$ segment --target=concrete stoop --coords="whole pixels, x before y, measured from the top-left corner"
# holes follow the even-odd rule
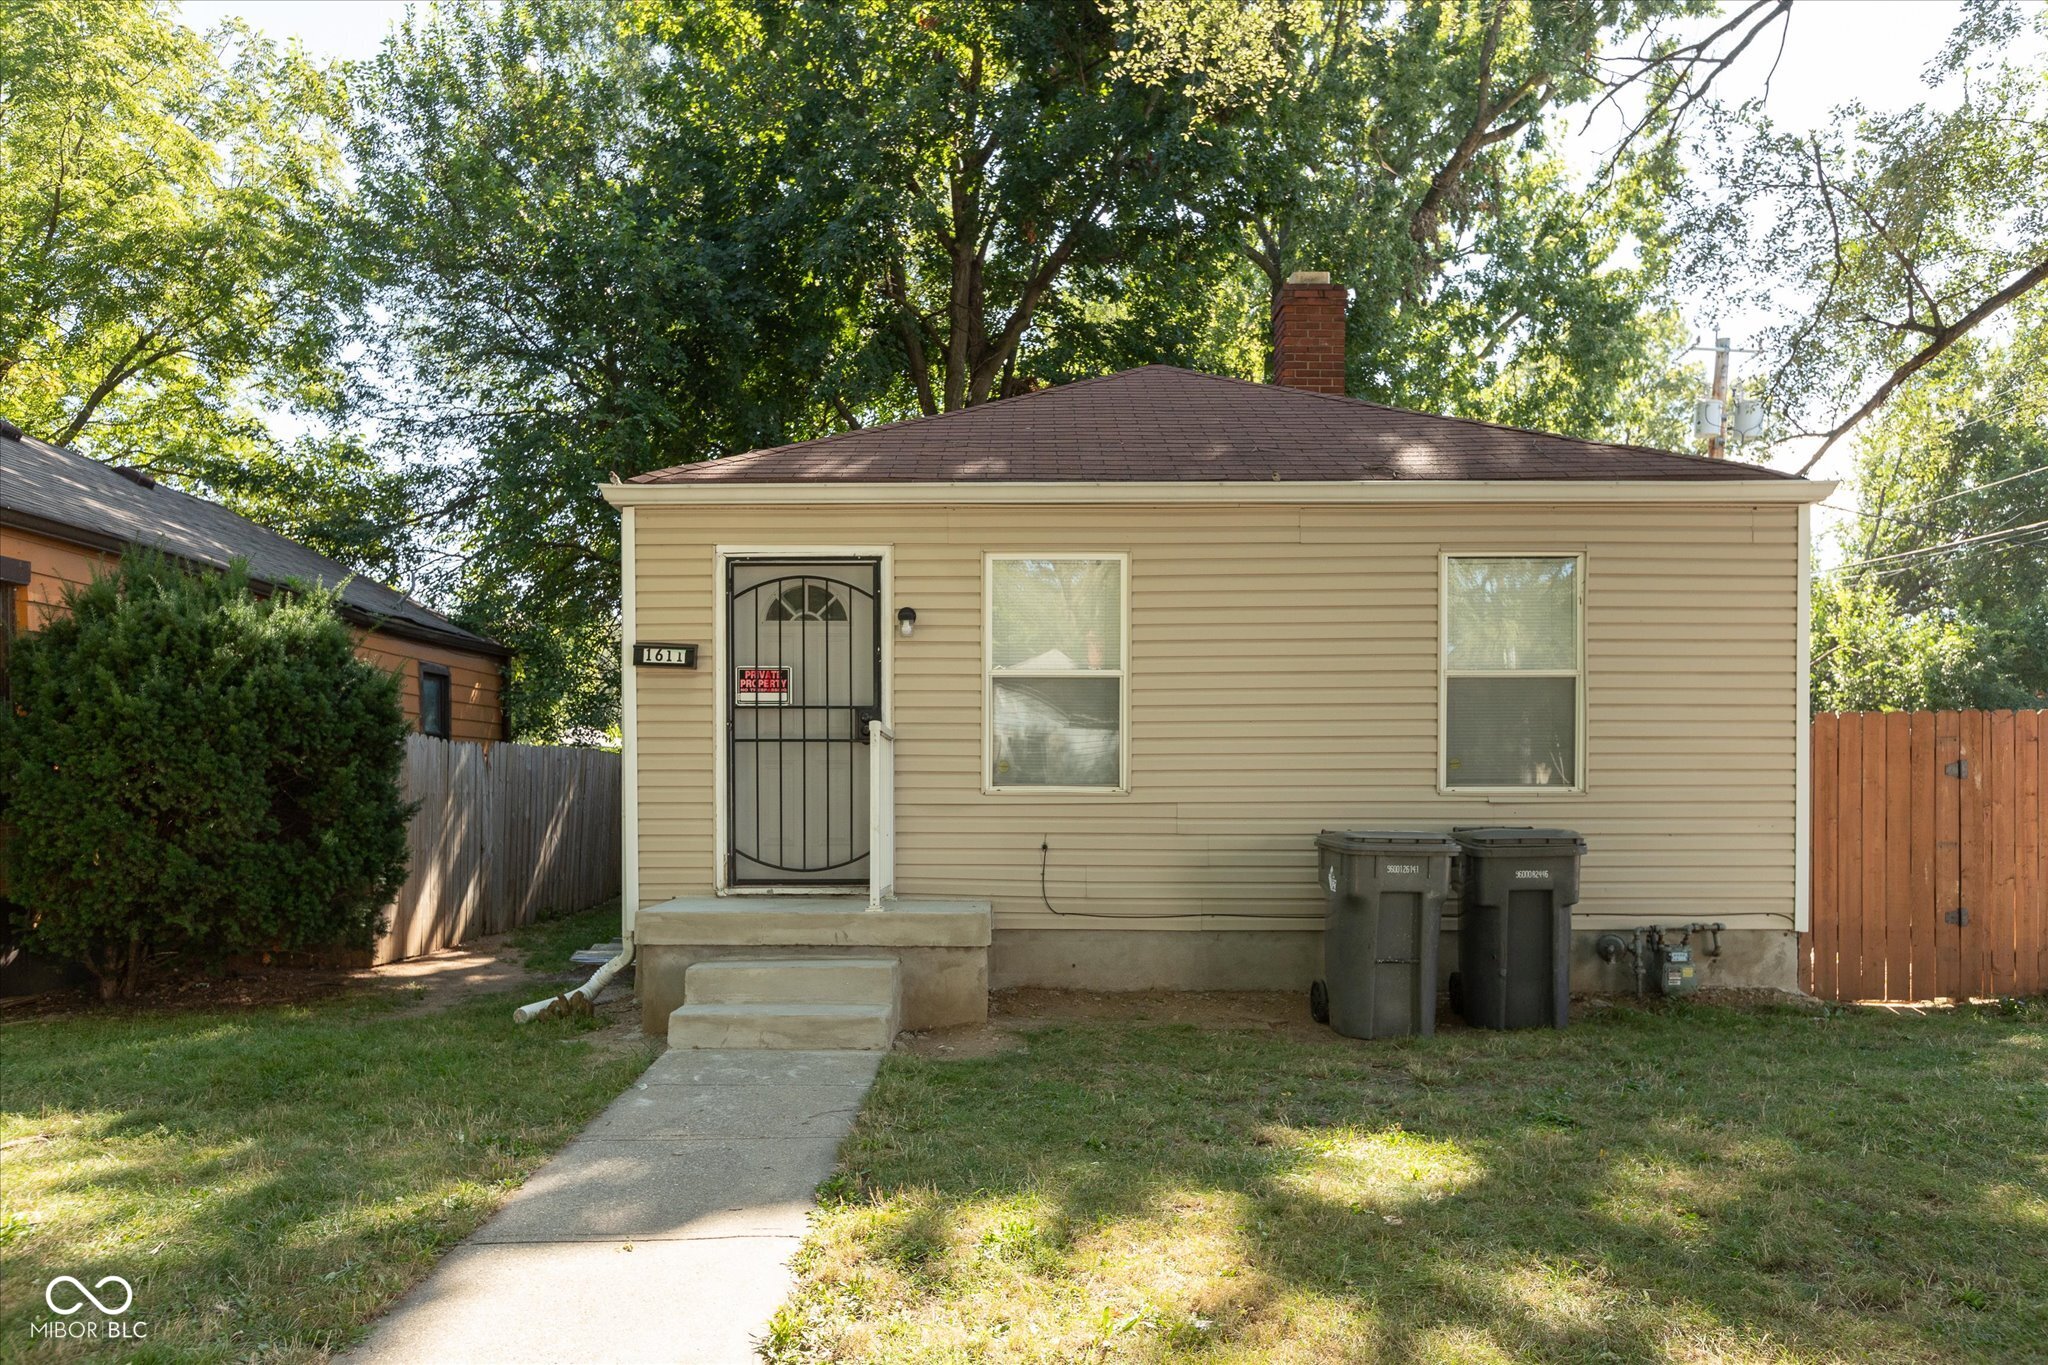
[[[891,1045],[901,1020],[901,972],[897,959],[838,957],[719,958],[693,963],[684,975],[684,1003],[669,1014],[668,1041],[676,1049],[769,1049],[822,1051],[882,1051]]]
[[[677,1046],[841,1046],[832,1042],[683,1042],[681,1039],[743,1038],[749,1019],[760,1019],[771,1039],[830,1037],[835,1031],[859,1040],[846,1046],[875,1047],[872,1019],[854,1025],[843,1013],[806,1017],[768,1007],[890,1004],[889,1027],[920,1031],[986,1021],[992,910],[987,900],[888,899],[876,910],[864,896],[780,894],[684,897],[643,908],[635,918],[635,983],[646,1033],[674,1038]],[[894,968],[885,988],[880,974]],[[676,1019],[689,1021],[678,1036]]]

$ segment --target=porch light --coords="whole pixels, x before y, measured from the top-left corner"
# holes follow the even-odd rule
[[[900,634],[907,639],[913,635],[917,614],[914,609],[907,606],[899,609],[897,616]]]

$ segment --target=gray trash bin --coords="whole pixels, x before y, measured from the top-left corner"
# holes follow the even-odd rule
[[[1434,1033],[1440,918],[1458,842],[1441,834],[1409,831],[1323,831],[1317,839],[1326,904],[1324,978],[1311,989],[1312,1013],[1342,1035],[1365,1038]]]
[[[1568,1018],[1571,912],[1579,897],[1580,863],[1587,844],[1574,830],[1473,825],[1452,831],[1461,846],[1461,917],[1458,939],[1458,970],[1450,979],[1452,1007],[1471,1025],[1489,1028],[1565,1027]]]

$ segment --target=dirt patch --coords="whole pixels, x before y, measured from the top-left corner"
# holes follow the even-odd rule
[[[1305,992],[1179,992],[1171,991],[1097,992],[1048,988],[1022,988],[991,992],[988,1024],[904,1033],[894,1049],[915,1055],[960,1059],[992,1055],[1018,1048],[1031,1031],[1063,1022],[1118,1022],[1190,1025],[1207,1029],[1256,1030],[1305,1041],[1341,1040],[1310,1017]]]
[[[245,959],[212,969],[186,969],[163,974],[149,981],[134,998],[103,1005],[90,985],[0,1002],[6,1020],[92,1012],[111,1013],[238,1010],[317,1003],[348,995],[397,994],[403,1013],[432,1013],[479,996],[517,990],[536,998],[585,980],[585,973],[537,973],[526,968],[524,951],[512,947],[510,934],[485,937],[462,946],[404,962],[356,968],[282,960]]]
[[[605,1024],[602,1029],[573,1035],[607,1056],[650,1050],[658,1043],[642,1031],[639,1000],[630,988],[631,974],[627,971],[624,982],[616,981],[608,987],[593,1009],[594,1016]]]
[[[933,1030],[907,1031],[899,1034],[891,1050],[896,1052],[948,1060],[965,1060],[996,1055],[1022,1048],[1026,1030],[1011,1023],[992,1020],[989,1024],[965,1025]]]
[[[1047,988],[1020,988],[990,993],[990,1018],[986,1024],[903,1033],[894,1050],[915,1055],[959,1059],[992,1055],[1021,1047],[1029,1032],[1062,1022],[1116,1022],[1190,1025],[1204,1029],[1255,1030],[1305,1043],[1355,1044],[1311,1019],[1306,992],[1181,992],[1169,991],[1097,992]],[[1767,989],[1706,989],[1691,997],[1695,1002],[1743,1010],[1793,1007],[1818,1011],[1821,1003],[1795,992]],[[1574,1021],[1616,1007],[1657,1007],[1657,998],[1574,996],[1570,1016]],[[1436,1027],[1439,1033],[1461,1032],[1472,1028],[1440,999]]]
[[[402,992],[410,999],[406,1013],[434,1012],[475,997],[516,990],[531,991],[533,999],[568,989],[588,977],[584,972],[541,973],[527,969],[523,950],[512,947],[510,934],[490,936],[419,958],[363,969],[353,974],[353,984],[364,990]]]
[[[1751,1010],[1790,1007],[1817,1013],[1824,1009],[1824,1003],[1816,998],[1799,992],[1772,988],[1730,988],[1702,988],[1691,998],[1697,1002],[1741,1010]]]
[[[1096,992],[1043,988],[1024,988],[991,994],[991,1019],[1035,1023],[1069,1020],[1100,1020],[1189,1025],[1206,1028],[1263,1029],[1292,1034],[1325,1032],[1310,1016],[1307,992],[1243,991],[1186,992],[1162,990],[1123,992]]]
[[[339,997],[354,988],[355,972],[345,968],[253,963],[213,970],[190,970],[153,979],[128,1000],[104,1004],[90,985],[6,1001],[7,1020],[93,1012],[106,1014],[249,1009],[314,1003]]]

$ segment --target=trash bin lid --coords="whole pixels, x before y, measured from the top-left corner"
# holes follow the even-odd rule
[[[1419,856],[1450,855],[1459,852],[1458,841],[1440,832],[1407,830],[1324,830],[1316,837],[1317,848],[1342,853],[1381,854],[1405,854]]]
[[[1554,853],[1585,852],[1586,842],[1578,832],[1566,829],[1504,826],[1455,826],[1453,832],[1458,841],[1467,848],[1483,851],[1538,851]]]

